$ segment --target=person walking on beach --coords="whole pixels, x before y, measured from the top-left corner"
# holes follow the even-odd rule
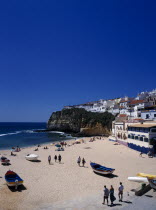
[[[57,161],[57,155],[54,156],[55,162]]]
[[[81,157],[79,155],[77,162],[80,167],[81,160]]]
[[[142,157],[142,153],[143,154],[141,150],[140,155],[140,157]]]
[[[111,205],[113,205],[113,203],[116,199],[114,195],[114,189],[112,185],[111,186],[110,191],[110,195]]]
[[[59,163],[61,163],[62,156],[61,158],[61,156],[60,153],[58,157]]]
[[[83,168],[86,162],[84,158],[82,160]]]
[[[49,166],[51,162],[51,155],[49,155],[48,158]]]
[[[107,202],[107,206],[108,204],[109,191],[107,187],[106,188],[106,184],[104,187],[104,191],[103,204],[102,202],[103,206],[105,203],[105,199]]]
[[[120,185],[118,189],[119,193],[118,191],[119,200],[121,203],[123,198],[123,194],[124,186],[122,184],[122,182],[120,182]]]

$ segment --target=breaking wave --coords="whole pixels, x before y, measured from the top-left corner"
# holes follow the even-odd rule
[[[15,135],[21,133],[23,131],[19,131],[12,133],[0,134],[0,136],[2,136]]]

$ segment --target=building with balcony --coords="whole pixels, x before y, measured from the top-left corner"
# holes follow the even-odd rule
[[[117,120],[112,122],[112,137],[111,135],[109,139],[112,140],[117,141],[117,142],[126,146],[130,148],[146,154],[147,154],[151,149],[153,153],[156,154],[156,121],[143,122],[143,120],[141,119],[135,119],[133,120],[123,120],[117,121]]]
[[[126,141],[127,141],[128,147],[130,147],[130,148],[147,154],[149,151],[150,150],[152,149],[154,154],[156,154],[156,122],[155,123],[151,123],[145,124],[147,123],[132,124],[128,126],[128,137]],[[155,141],[152,141],[152,144],[151,142],[152,138],[154,140],[155,138]]]

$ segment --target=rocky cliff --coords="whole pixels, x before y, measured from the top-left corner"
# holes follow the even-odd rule
[[[52,114],[49,120],[48,121],[48,130],[62,131],[65,132],[75,134],[75,136],[84,136],[103,135],[109,135],[110,133],[111,126],[114,119],[113,115],[107,112],[103,113],[98,113],[88,112],[83,109],[79,109],[73,108],[71,109],[63,109],[62,111],[54,112]]]

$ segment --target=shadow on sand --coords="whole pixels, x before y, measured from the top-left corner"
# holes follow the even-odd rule
[[[116,204],[108,205],[109,207],[122,206],[122,204],[118,203],[114,203]]]
[[[40,160],[28,160],[31,162],[36,162],[37,163],[42,161]]]
[[[11,164],[12,163],[8,163],[6,164],[7,163],[2,163],[3,166],[10,166]]]
[[[103,175],[105,174],[100,174],[94,171],[95,174],[103,177],[112,178],[119,177],[117,175],[113,174]]]
[[[123,203],[132,204],[132,202],[130,201],[122,201]]]
[[[8,185],[9,190],[13,192],[21,192],[25,190],[27,190],[27,188],[23,185],[19,185],[17,189],[14,188],[16,187],[9,187]]]
[[[154,196],[150,195],[146,195],[144,196],[152,198]]]

